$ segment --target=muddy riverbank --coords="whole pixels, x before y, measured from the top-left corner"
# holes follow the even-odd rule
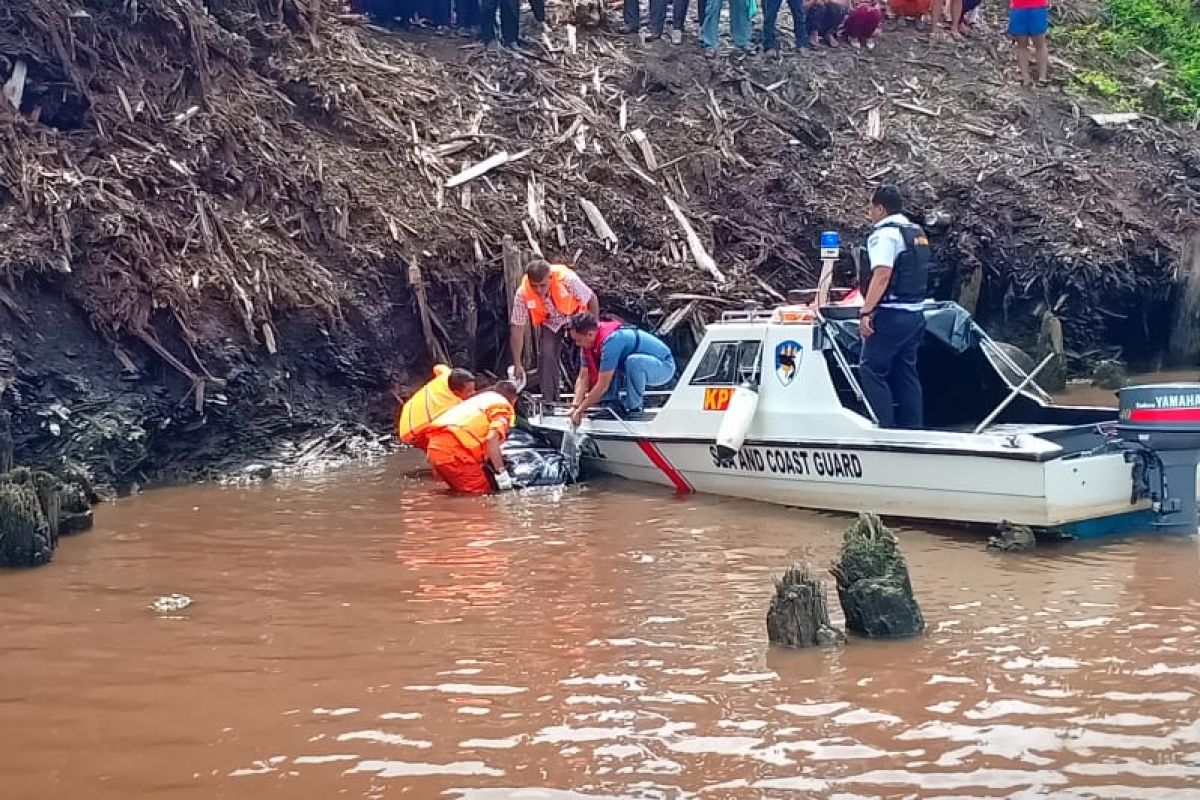
[[[981,539],[937,528],[899,531],[929,632],[916,640],[852,644],[830,651],[779,652],[767,649],[764,619],[775,573],[799,556],[823,565],[836,551],[846,518],[696,496],[685,498],[615,480],[515,497],[448,498],[429,480],[407,477],[420,461],[402,454],[321,477],[246,488],[195,486],[152,491],[104,509],[94,531],[69,543],[49,569],[6,575],[0,586],[0,623],[6,632],[5,675],[0,692],[0,760],[6,800],[253,797],[319,800],[340,794],[513,800],[536,788],[559,800],[892,796],[1188,799],[1200,779],[1200,703],[1194,654],[1200,646],[1200,559],[1195,540],[1145,538],[1001,557],[984,554]],[[189,595],[193,604],[177,614],[156,614],[150,604],[171,592]]]
[[[844,49],[806,58],[705,61],[693,46],[639,48],[581,21],[574,52],[560,29],[519,59],[497,60],[463,39],[437,35],[394,36],[342,15],[339,1],[249,0],[113,3],[13,0],[0,13],[1,81],[23,70],[17,109],[0,102],[0,402],[14,413],[19,460],[45,464],[70,455],[119,488],[229,473],[252,461],[314,462],[373,450],[390,417],[395,389],[418,381],[435,357],[496,372],[505,365],[503,238],[575,264],[599,291],[605,307],[669,331],[682,356],[705,321],[747,299],[773,303],[787,289],[814,285],[817,232],[837,227],[849,242],[863,230],[865,193],[874,182],[892,179],[910,188],[914,213],[929,216],[937,258],[934,293],[963,301],[995,335],[1029,347],[1047,309],[1062,318],[1069,365],[1080,371],[1100,356],[1151,361],[1165,349],[1200,190],[1200,163],[1194,133],[1147,118],[1109,131],[1089,118],[1104,102],[1070,93],[1065,65],[1054,86],[1026,94],[1015,85],[998,17],[986,16],[975,41],[962,45],[890,29],[873,55]],[[515,158],[482,178],[447,188],[459,170],[502,152]],[[666,198],[676,204],[721,273],[702,268]],[[599,234],[579,200],[592,202],[614,234]],[[1075,18],[1097,12],[1081,1],[1069,9]]]

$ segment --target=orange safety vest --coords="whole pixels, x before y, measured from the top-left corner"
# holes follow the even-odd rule
[[[433,367],[434,378],[417,390],[408,401],[401,406],[396,421],[396,431],[400,440],[407,444],[425,449],[430,423],[441,414],[461,402],[461,399],[450,390],[449,381],[450,367],[444,364],[438,364]]]
[[[493,430],[500,431],[502,439],[506,437],[515,414],[512,404],[502,395],[493,391],[485,391],[459,403],[436,418],[430,425],[429,433],[430,449],[434,449],[434,439],[438,440],[438,450],[445,450],[447,445],[482,463],[486,457],[485,442],[489,433]]]
[[[587,310],[587,304],[579,300],[569,289],[566,284],[566,279],[576,277],[576,273],[567,267],[560,265],[551,265],[549,276],[549,296],[555,307],[562,314],[568,316],[578,312]],[[518,297],[528,309],[532,325],[539,328],[549,316],[543,297],[534,290],[527,275],[522,280],[518,293]]]

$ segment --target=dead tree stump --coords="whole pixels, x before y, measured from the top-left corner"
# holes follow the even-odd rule
[[[49,527],[39,503],[37,491],[31,483],[0,483],[0,567],[28,567],[37,566],[50,562],[54,549]]]
[[[875,514],[860,514],[856,522],[847,530],[839,556],[830,569],[836,580],[839,599],[845,615],[847,630],[869,638],[893,638],[913,636],[924,631],[924,619],[913,592],[905,560],[899,550],[897,539]]]
[[[790,567],[775,583],[776,591],[767,613],[767,628],[769,641],[773,644],[794,648],[810,647],[827,644],[836,644],[844,641],[844,635],[832,626],[829,617],[824,584],[813,576],[807,566]]]
[[[1178,277],[1175,289],[1175,306],[1173,315],[1168,354],[1173,364],[1193,364],[1200,355],[1200,231],[1194,231],[1185,243],[1178,266]]]
[[[1049,354],[1054,356],[1038,374],[1037,383],[1049,393],[1061,392],[1066,388],[1067,374],[1064,350],[1065,345],[1062,322],[1052,311],[1047,310],[1043,315],[1037,343],[1037,361],[1039,362]]]

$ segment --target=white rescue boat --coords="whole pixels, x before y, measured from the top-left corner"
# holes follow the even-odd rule
[[[1006,522],[1078,537],[1144,529],[1196,533],[1196,465],[1200,443],[1200,385],[1159,385],[1122,389],[1120,409],[1058,405],[956,304],[928,301],[925,310],[927,330],[920,357],[927,428],[920,431],[878,428],[857,382],[857,306],[849,303],[815,308],[793,292],[791,302],[775,308],[729,312],[712,324],[671,391],[649,394],[647,411],[628,419],[606,408],[592,409],[583,423],[583,469],[671,487],[681,493],[700,492],[833,511],[872,511],[893,517],[991,524]],[[556,440],[571,431],[569,399],[555,405],[536,402],[530,423]]]

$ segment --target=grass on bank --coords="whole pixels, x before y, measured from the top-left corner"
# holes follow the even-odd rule
[[[1071,79],[1076,88],[1108,100],[1116,110],[1141,110],[1175,120],[1193,120],[1200,116],[1200,6],[1191,0],[1106,0],[1098,20],[1067,27],[1065,39],[1068,48],[1088,57],[1089,68],[1076,72]]]

